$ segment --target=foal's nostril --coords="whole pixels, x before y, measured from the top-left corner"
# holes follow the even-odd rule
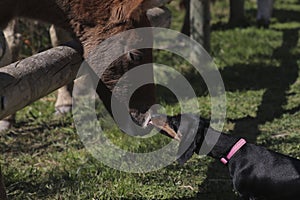
[[[162,133],[178,141],[182,140],[181,139],[181,135],[179,132],[179,134],[169,125],[167,116],[166,115],[158,114],[154,114],[151,116],[151,120],[149,121],[149,125],[150,124],[162,130],[163,131]]]
[[[137,50],[133,50],[129,52],[128,53],[128,58],[130,61],[137,62],[141,61],[143,57],[141,52]]]

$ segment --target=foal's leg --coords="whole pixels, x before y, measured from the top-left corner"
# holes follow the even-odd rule
[[[273,0],[257,0],[257,25],[260,27],[268,28],[270,23],[270,19],[272,14],[273,6]]]
[[[18,31],[18,19],[16,19],[11,21],[3,32],[6,40],[6,46],[5,50],[4,55],[0,61],[0,67],[5,66],[13,62],[17,61],[19,57],[19,53],[22,43],[21,35]],[[0,131],[10,128],[15,121],[15,115],[10,115],[4,119],[0,120]]]
[[[63,114],[69,112],[70,112],[72,105],[72,96],[73,82],[59,89],[58,90],[57,99],[55,105],[56,114]],[[53,47],[58,46],[62,44],[70,41],[73,40],[73,39],[69,33],[64,30],[53,25],[50,28],[50,34],[51,42]]]
[[[0,33],[0,65],[7,65],[5,64],[10,62],[9,60],[8,62],[6,56],[8,55],[6,49],[6,41],[3,33],[2,32],[1,30]],[[7,199],[6,194],[5,187],[3,181],[1,169],[0,167],[0,199],[5,199],[3,200]]]

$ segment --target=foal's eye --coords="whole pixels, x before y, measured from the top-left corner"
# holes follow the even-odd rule
[[[141,52],[137,50],[135,50],[128,52],[128,56],[127,54],[129,60],[132,61],[136,62],[141,61],[143,57]]]
[[[2,57],[3,57],[4,53],[1,43],[0,46],[0,61]]]
[[[6,42],[4,38],[4,37],[3,33],[2,35],[0,31],[0,61],[1,59],[4,55],[5,54],[6,46],[5,47],[6,43],[5,45]]]

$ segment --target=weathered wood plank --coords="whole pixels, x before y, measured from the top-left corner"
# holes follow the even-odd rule
[[[0,69],[0,119],[4,118],[4,117],[14,113],[31,103],[72,81],[75,77],[82,61],[82,57],[72,48],[65,46],[61,46],[46,51],[30,57],[18,62],[9,65]]]

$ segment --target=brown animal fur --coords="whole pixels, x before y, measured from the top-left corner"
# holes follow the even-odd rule
[[[4,27],[13,17],[18,16],[37,19],[57,25],[74,33],[83,46],[84,54],[86,58],[92,50],[99,44],[106,39],[111,36],[129,29],[146,26],[151,26],[146,16],[146,10],[160,3],[169,0],[25,0],[0,0],[0,27]],[[138,64],[131,63],[126,57],[122,57],[122,62],[115,61],[108,69],[101,78],[108,87],[111,90],[122,75],[116,70],[121,68],[124,73]],[[147,88],[145,92],[141,92],[132,99],[133,103],[131,105],[134,112],[144,111],[154,103],[154,91],[153,86]],[[143,60],[139,64],[150,63],[152,58],[151,50],[141,50]],[[131,38],[127,40],[135,40],[136,35]],[[101,93],[101,91],[96,92]]]
[[[18,16],[37,19],[57,25],[66,29],[72,30],[83,44],[88,53],[91,48],[92,44],[99,43],[108,37],[122,31],[134,28],[133,22],[138,22],[145,14],[145,10],[141,10],[144,0],[29,0],[25,1],[21,0],[0,0],[0,11],[1,15],[0,22],[0,27],[3,28],[13,17]]]

